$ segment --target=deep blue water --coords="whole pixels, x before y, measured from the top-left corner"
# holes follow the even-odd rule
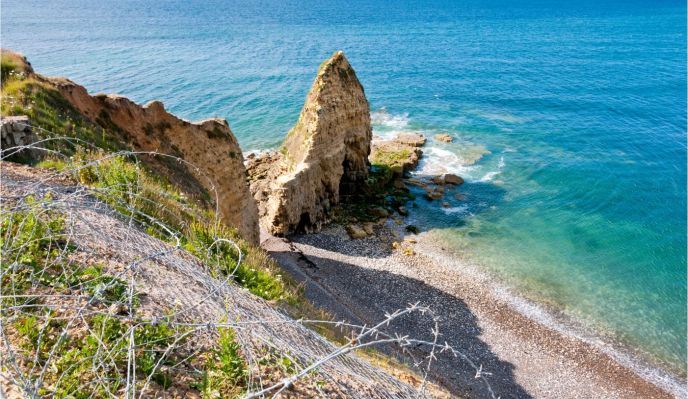
[[[365,88],[372,107],[376,134],[388,135],[401,130],[418,130],[430,136],[443,131],[455,136],[455,144],[430,142],[420,174],[456,172],[467,178],[461,201],[448,194],[449,208],[419,199],[411,219],[426,231],[432,229],[460,253],[532,299],[545,302],[606,335],[686,371],[686,7],[683,1],[580,1],[574,2],[514,1],[379,2],[339,1],[169,1],[3,0],[2,5],[2,45],[25,53],[40,74],[68,76],[94,92],[118,92],[141,102],[160,98],[172,112],[193,120],[217,115],[228,119],[245,150],[276,147],[295,120],[320,62],[336,50],[344,50]]]

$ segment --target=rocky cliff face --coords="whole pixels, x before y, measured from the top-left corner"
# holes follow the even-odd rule
[[[280,235],[296,230],[314,231],[320,228],[322,223],[327,221],[330,208],[339,202],[341,194],[353,193],[368,176],[368,158],[372,136],[369,107],[363,88],[344,54],[340,50],[321,65],[296,124],[288,134],[280,152],[250,160],[249,171],[252,177],[251,189],[259,203],[261,223],[271,234]]]
[[[242,152],[225,119],[210,119],[197,122],[190,122],[179,118],[167,112],[161,102],[154,101],[142,106],[122,96],[100,94],[90,95],[85,88],[67,79],[59,78],[47,78],[34,73],[25,58],[4,49],[2,53],[3,60],[10,58],[27,77],[48,85],[58,91],[65,100],[87,119],[116,134],[119,140],[127,144],[132,150],[158,153],[176,156],[185,160],[188,164],[163,156],[141,156],[149,165],[189,194],[210,203],[217,203],[221,217],[225,223],[236,228],[246,240],[255,244],[259,239],[257,208],[249,189]]]
[[[197,122],[183,120],[167,112],[161,102],[154,101],[142,106],[122,96],[100,94],[93,96],[89,95],[83,87],[66,80],[53,80],[57,88],[70,103],[89,118],[109,127],[119,130],[134,149],[145,151],[153,151],[180,157],[194,166],[177,164],[167,173],[171,180],[183,187],[193,185],[185,175],[189,173],[195,178],[195,184],[200,184],[212,202],[217,201],[221,217],[228,225],[236,227],[246,240],[253,243],[258,243],[258,229],[257,208],[249,190],[242,152],[236,139],[225,120],[221,119],[209,119]],[[166,160],[156,156],[158,161],[170,168],[169,161],[176,162],[170,158]]]

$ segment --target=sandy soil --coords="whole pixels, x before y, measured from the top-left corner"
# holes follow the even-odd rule
[[[407,244],[415,250],[415,255],[404,255],[402,249],[392,249],[391,242],[398,238],[388,222],[388,227],[378,228],[377,235],[352,241],[341,226],[329,227],[317,234],[292,236],[286,239],[262,235],[262,244],[290,274],[304,283],[307,297],[316,304],[327,309],[338,318],[363,323],[370,323],[380,320],[384,314],[417,302],[430,307],[441,317],[441,339],[459,349],[481,369],[490,386],[476,378],[476,370],[464,360],[445,354],[440,355],[433,369],[432,378],[459,396],[473,398],[661,398],[684,397],[679,391],[671,393],[649,382],[596,347],[573,336],[553,329],[520,312],[502,295],[488,278],[462,267],[459,260],[433,255],[437,249],[428,235],[420,235],[416,244]],[[427,321],[408,318],[400,325],[391,327],[398,332],[419,338],[429,339],[431,324]]]

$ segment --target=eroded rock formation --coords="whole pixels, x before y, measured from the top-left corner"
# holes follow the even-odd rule
[[[392,170],[394,177],[400,178],[406,173],[416,168],[423,153],[421,147],[425,144],[426,140],[423,135],[414,133],[401,133],[392,139],[386,140],[378,138],[373,140],[370,158],[374,166],[383,166],[388,167]]]
[[[55,86],[73,106],[93,120],[116,129],[120,129],[134,149],[159,152],[180,157],[194,166],[188,166],[177,163],[176,167],[184,168],[175,176],[175,171],[168,171],[168,175],[172,181],[183,186],[191,186],[186,175],[189,171],[213,202],[217,201],[222,219],[229,225],[237,228],[246,240],[253,243],[258,243],[258,225],[256,204],[250,193],[241,149],[226,120],[222,119],[208,119],[197,122],[190,122],[179,118],[167,112],[161,102],[153,101],[142,106],[122,96],[98,94],[94,96],[89,95],[83,87],[66,80],[58,80]]]
[[[3,58],[8,57],[21,64],[16,68],[32,78],[55,89],[85,118],[115,134],[133,150],[155,152],[180,158],[192,165],[185,164],[169,157],[157,156],[142,157],[155,169],[187,193],[208,203],[217,202],[221,218],[228,225],[236,228],[247,241],[257,244],[259,239],[257,208],[249,189],[242,152],[235,137],[224,119],[209,119],[197,122],[190,122],[179,118],[167,112],[160,101],[152,101],[145,105],[140,105],[123,96],[102,94],[90,95],[84,87],[64,78],[49,78],[33,73],[28,62],[19,55],[3,50]]]
[[[323,63],[309,92],[297,123],[290,131],[279,153],[273,153],[250,159],[248,166],[252,181],[251,189],[259,203],[261,223],[271,234],[281,235],[296,230],[315,231],[327,220],[330,209],[340,201],[340,195],[354,193],[364,182],[368,174],[368,158],[372,136],[369,106],[362,86],[344,54],[340,50]]]
[[[2,156],[11,161],[28,162],[39,160],[42,154],[41,152],[34,149],[24,149],[20,150],[16,147],[28,146],[38,141],[38,136],[33,132],[28,116],[21,116],[6,116],[0,118],[0,148],[2,151]]]

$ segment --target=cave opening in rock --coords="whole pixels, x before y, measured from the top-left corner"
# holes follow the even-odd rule
[[[308,232],[307,230],[311,225],[310,216],[308,212],[303,212],[300,217],[299,222],[296,228],[296,232]]]

